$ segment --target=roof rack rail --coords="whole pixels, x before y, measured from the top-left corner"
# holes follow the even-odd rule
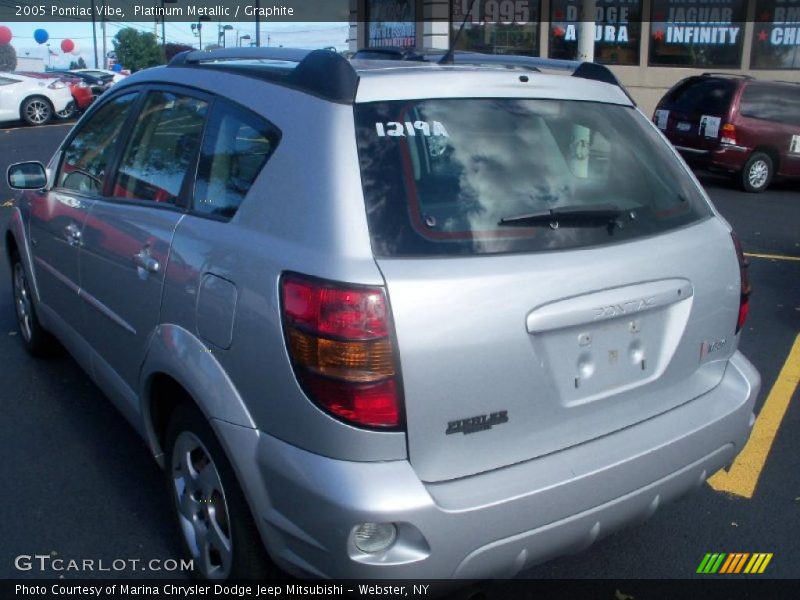
[[[722,76],[726,77],[739,78],[749,80],[755,79],[752,76],[744,74],[737,73],[719,72],[704,72],[701,76]]]
[[[214,68],[249,74],[264,79],[335,102],[349,104],[354,102],[359,79],[358,75],[346,58],[331,50],[309,50],[282,48],[235,48],[206,51],[186,51],[175,56],[167,67]],[[266,69],[268,62],[287,63],[297,63],[293,69]],[[235,61],[256,61],[251,63],[239,63]],[[257,61],[269,61],[261,66]]]

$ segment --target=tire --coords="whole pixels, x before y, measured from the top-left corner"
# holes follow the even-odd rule
[[[55,113],[57,118],[61,120],[67,120],[73,118],[77,112],[77,104],[73,101],[68,104],[68,106],[63,111]]]
[[[176,409],[168,426],[165,447],[165,478],[180,536],[187,556],[194,561],[194,576],[201,579],[221,580],[228,579],[263,579],[283,577],[266,554],[248,505],[231,466],[209,423],[199,410],[189,403],[182,403]]]
[[[40,96],[34,96],[27,99],[21,104],[20,115],[23,121],[29,125],[34,126],[39,126],[44,125],[50,122],[54,115],[54,110],[52,105],[47,98]]]
[[[772,159],[768,154],[761,152],[754,152],[748,159],[740,173],[740,183],[745,192],[758,193],[765,191],[770,184],[774,174],[774,167]]]
[[[56,353],[60,347],[55,338],[41,326],[37,315],[34,298],[30,290],[27,275],[18,254],[14,253],[12,257],[12,286],[14,303],[19,333],[27,352],[31,355],[37,357],[45,357]]]

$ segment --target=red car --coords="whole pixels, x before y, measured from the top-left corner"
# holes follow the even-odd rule
[[[73,102],[63,111],[56,113],[57,117],[61,119],[67,119],[72,118],[75,114],[84,110],[94,101],[95,97],[89,85],[79,78],[64,74],[59,73],[58,75],[46,72],[17,72],[21,75],[41,79],[59,79],[69,86],[71,92],[73,97]]]
[[[681,80],[662,98],[656,109],[653,120],[690,164],[718,171],[726,172],[736,177],[745,191],[760,192],[766,189],[774,177],[800,177],[800,84],[757,80],[747,76],[708,73]]]

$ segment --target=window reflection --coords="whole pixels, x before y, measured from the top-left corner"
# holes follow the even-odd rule
[[[57,187],[87,194],[100,194],[108,163],[114,148],[134,101],[138,98],[138,94],[128,94],[114,99],[103,106],[84,124],[65,150],[60,172],[57,178]]]
[[[149,95],[135,126],[121,162],[113,195],[117,197],[173,204],[177,201],[184,179],[199,143],[208,103],[195,98],[164,92],[157,92]]]

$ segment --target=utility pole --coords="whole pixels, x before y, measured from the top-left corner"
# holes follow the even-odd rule
[[[90,0],[91,8],[92,25],[93,39],[93,45],[94,67],[96,70],[98,67],[98,58],[97,54],[98,50],[97,45],[96,20],[96,6],[94,0]]]
[[[102,56],[103,64],[102,68],[106,69],[108,65],[107,60],[107,53],[106,30],[106,26],[105,11],[104,9],[101,18],[101,23],[102,45]],[[103,0],[103,7],[105,10],[106,3],[107,0]]]
[[[596,0],[582,0],[582,14],[578,34],[578,43],[577,60],[590,62],[594,61],[595,33]]]
[[[255,43],[256,47],[261,47],[260,20],[260,0],[256,0],[256,20],[255,24],[256,26]]]

